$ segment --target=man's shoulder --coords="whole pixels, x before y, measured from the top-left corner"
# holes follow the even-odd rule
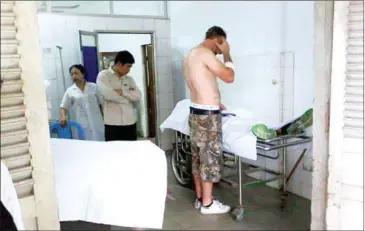
[[[109,76],[110,74],[110,73],[109,69],[105,69],[103,70],[98,73],[98,77],[100,77]]]
[[[124,78],[129,81],[134,81],[134,78],[130,75],[126,75]]]
[[[207,55],[213,54],[211,50],[205,47],[201,46],[197,46],[197,47],[192,48],[189,52],[187,56],[192,57],[199,57]]]

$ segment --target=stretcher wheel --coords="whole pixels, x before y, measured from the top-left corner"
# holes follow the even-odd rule
[[[280,207],[283,211],[286,207],[287,203],[288,193],[286,192],[282,192],[280,195],[280,202],[281,200],[280,205]]]
[[[232,210],[231,214],[236,221],[239,221],[243,219],[244,212],[244,208],[241,207],[233,209],[233,212]]]
[[[178,153],[176,149],[174,149],[172,153],[171,160],[171,165],[175,178],[180,185],[187,188],[192,188],[193,186],[193,181],[191,171],[192,166],[191,161],[191,157],[190,155],[185,153],[181,150],[180,149]]]

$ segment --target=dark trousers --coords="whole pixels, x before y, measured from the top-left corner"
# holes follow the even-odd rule
[[[105,141],[133,141],[137,140],[137,127],[135,122],[134,124],[130,125],[121,126],[111,125],[105,125]]]
[[[10,213],[3,204],[1,201],[0,215],[1,213],[0,224],[0,230],[4,230],[8,231],[12,230],[16,231],[17,229],[17,228],[13,219],[12,215]]]

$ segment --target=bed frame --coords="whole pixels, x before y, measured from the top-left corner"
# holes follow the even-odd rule
[[[249,187],[261,185],[265,185],[267,183],[281,180],[280,197],[281,201],[280,205],[281,209],[285,208],[288,194],[287,191],[286,186],[289,180],[297,168],[300,162],[306,153],[308,148],[304,148],[302,152],[288,175],[286,172],[286,165],[287,147],[294,146],[311,142],[313,138],[302,134],[299,135],[288,135],[268,140],[257,140],[257,149],[264,153],[258,152],[256,155],[275,160],[282,156],[282,163],[280,166],[280,172],[274,171],[254,165],[250,164],[247,170],[242,170],[242,157],[230,153],[224,152],[224,159],[225,167],[234,168],[238,168],[238,182],[233,182],[225,178],[221,179],[221,182],[236,188],[238,187],[239,197],[238,206],[232,210],[231,214],[235,220],[243,220],[244,208],[242,199],[242,190]],[[193,180],[191,172],[191,165],[192,157],[190,149],[190,143],[189,136],[183,134],[175,130],[175,136],[174,149],[172,155],[171,162],[174,175],[179,184],[185,187],[192,187],[193,183]],[[275,176],[266,180],[254,180],[243,183],[242,180],[242,172],[246,175],[255,172],[263,172],[271,174]],[[271,156],[264,154],[268,151],[271,151],[276,150],[278,151],[276,156]],[[225,164],[229,161],[233,161],[234,165],[232,166]]]

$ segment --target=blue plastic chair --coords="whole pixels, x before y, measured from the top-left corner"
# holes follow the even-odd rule
[[[72,131],[71,128],[74,127],[76,128],[78,134],[79,140],[85,140],[84,130],[80,124],[76,122],[72,121],[68,121],[66,125],[67,126],[62,127],[60,123],[58,122],[53,123],[50,127],[50,133],[57,133],[59,138],[64,139],[73,139],[72,135]]]

